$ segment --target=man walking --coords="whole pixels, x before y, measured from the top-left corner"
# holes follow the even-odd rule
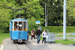
[[[36,33],[37,37],[37,43],[38,45],[40,41],[40,37],[41,31],[39,27]]]

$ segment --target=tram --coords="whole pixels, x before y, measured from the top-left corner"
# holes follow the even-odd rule
[[[19,18],[15,19],[14,19],[10,21],[10,37],[13,41],[14,42],[21,42],[19,43],[24,42],[27,40],[28,40],[28,35],[29,37],[28,32],[28,20]]]

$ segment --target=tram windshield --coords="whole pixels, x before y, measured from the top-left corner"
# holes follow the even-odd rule
[[[27,31],[27,22],[21,21],[17,22],[16,20],[14,23],[14,31]]]

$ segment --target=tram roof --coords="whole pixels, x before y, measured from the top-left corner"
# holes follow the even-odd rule
[[[28,21],[25,19],[18,18],[16,19],[10,20],[13,21]]]

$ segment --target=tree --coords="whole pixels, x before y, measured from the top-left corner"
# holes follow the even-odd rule
[[[5,30],[2,32],[8,32],[9,30],[8,31],[9,27],[10,21],[13,17],[13,14],[12,11],[13,13],[12,9],[9,8],[14,6],[14,4],[10,3],[9,4],[6,0],[0,0],[0,30]],[[8,3],[8,5],[6,4]],[[11,4],[11,5],[10,6],[10,4]]]
[[[40,3],[43,8],[45,8],[45,6],[44,6],[46,2],[47,4],[47,11],[48,23],[49,26],[54,26],[52,25],[56,26],[54,25],[58,26],[61,26],[62,24],[62,22],[63,18],[62,20],[63,12],[62,14],[63,10],[63,0],[40,0]],[[54,6],[53,4],[54,2]]]
[[[38,20],[41,16],[41,15],[45,14],[43,13],[43,9],[42,6],[40,6],[39,0],[30,0],[28,1],[26,2],[28,3],[23,3],[23,6],[21,7],[25,8],[25,11],[26,17],[34,17]]]
[[[0,0],[0,10],[1,8],[0,13],[0,28],[1,26],[0,30],[2,30],[3,28],[4,32],[8,32],[9,30],[8,31],[9,27],[9,25],[11,18],[12,20],[15,16],[19,16],[19,12],[20,14],[20,15],[25,17],[26,19],[30,19],[30,20],[34,18],[34,19],[42,21],[41,23],[43,23],[44,19],[43,18],[44,13],[43,12],[43,7],[40,5],[39,0]],[[14,12],[13,8],[21,8],[23,9],[20,11],[17,9],[16,10],[14,15]],[[42,18],[41,19],[41,17],[42,17]],[[33,19],[33,21],[34,21],[34,20]]]
[[[70,25],[75,25],[74,22],[75,24],[75,0],[68,0],[67,3],[67,25],[72,26]]]

